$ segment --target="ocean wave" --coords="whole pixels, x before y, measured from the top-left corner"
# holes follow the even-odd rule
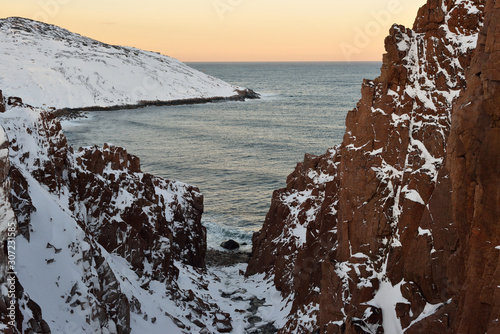
[[[207,231],[207,244],[208,248],[219,250],[225,250],[219,245],[224,241],[231,239],[237,241],[240,245],[239,251],[250,252],[252,247],[252,236],[255,231],[236,226],[231,226],[217,222],[215,222],[213,218],[204,217],[202,220],[202,224],[206,227]]]

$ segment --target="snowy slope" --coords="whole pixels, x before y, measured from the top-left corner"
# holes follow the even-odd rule
[[[21,18],[0,19],[0,86],[6,96],[21,96],[27,104],[35,106],[46,106],[58,109],[64,108],[103,107],[138,104],[142,101],[166,101],[190,99],[201,99],[238,97],[246,92],[245,88],[237,87],[193,69],[175,59],[156,53],[144,51],[133,48],[108,45],[52,25]]]
[[[0,198],[0,236],[6,237],[7,223],[17,220],[20,233],[16,240],[17,260],[16,273],[24,292],[17,302],[24,319],[18,318],[24,332],[46,324],[53,333],[149,333],[153,334],[202,333],[260,333],[261,326],[282,326],[291,306],[262,274],[247,278],[243,276],[245,264],[224,268],[203,268],[206,239],[201,223],[200,192],[195,188],[180,182],[166,180],[142,173],[137,158],[126,154],[126,150],[110,146],[84,148],[75,153],[67,144],[59,123],[48,111],[23,105],[19,102],[8,106],[6,112],[0,112],[0,168]],[[12,207],[6,192],[21,197],[23,190],[27,190],[23,205],[19,200]],[[22,229],[21,205],[33,207],[27,214],[27,229]],[[1,297],[5,300],[7,288],[0,275]],[[11,183],[19,186],[15,189],[9,189]]]

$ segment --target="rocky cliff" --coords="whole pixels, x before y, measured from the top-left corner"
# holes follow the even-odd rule
[[[453,109],[452,125],[447,149],[446,164],[439,178],[440,186],[435,198],[431,198],[430,214],[423,219],[437,229],[443,229],[453,221],[456,235],[450,239],[458,245],[442,268],[446,268],[447,293],[454,298],[451,306],[441,312],[449,312],[454,321],[451,327],[458,333],[500,333],[500,163],[500,72],[500,1],[490,0],[486,3],[485,27],[480,33],[476,51],[467,78],[467,89],[460,97]],[[451,210],[446,210],[440,216],[440,203],[451,203]]]
[[[228,332],[232,330],[231,317],[206,296],[208,284],[204,273],[206,245],[206,230],[200,223],[204,199],[197,188],[178,182],[166,180],[141,172],[138,158],[115,146],[82,148],[76,152],[68,146],[60,125],[50,112],[23,104],[22,99],[9,97],[2,100],[0,118],[0,234],[5,245],[0,251],[2,295],[0,308],[4,330],[44,333],[111,333],[150,332],[193,333],[203,330],[207,333]],[[15,322],[11,323],[9,306],[14,305]]]
[[[472,0],[430,0],[419,11],[412,30],[395,24],[386,40],[381,75],[373,81],[365,80],[362,86],[362,99],[346,118],[346,132],[342,144],[321,156],[306,156],[287,180],[287,187],[275,192],[262,230],[254,236],[253,255],[246,274],[265,273],[272,277],[284,296],[293,301],[293,307],[280,333],[310,332],[331,333],[440,333],[445,332],[473,333],[496,332],[499,318],[498,287],[498,224],[499,220],[497,128],[498,118],[498,60],[495,53],[498,47],[498,5],[493,1]],[[485,29],[478,34],[485,21]]]

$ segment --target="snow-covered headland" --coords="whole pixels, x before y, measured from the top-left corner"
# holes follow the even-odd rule
[[[22,18],[13,17],[0,20],[0,86],[6,96],[21,96],[25,103],[37,107],[44,106],[57,109],[95,109],[120,108],[159,104],[187,104],[226,100],[242,100],[259,96],[250,89],[231,85],[217,78],[207,75],[188,66],[176,59],[156,53],[128,47],[109,45],[71,32],[56,26]]]

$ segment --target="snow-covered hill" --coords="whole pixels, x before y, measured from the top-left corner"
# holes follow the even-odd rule
[[[141,104],[145,102],[158,101],[196,100],[200,102],[223,98],[242,99],[254,93],[244,88],[231,85],[223,81],[200,72],[173,58],[156,53],[139,50],[134,48],[108,45],[55,26],[22,18],[12,17],[0,20],[0,86],[6,96],[21,96],[27,104],[34,106],[46,106],[58,109],[67,108],[106,107]]]

